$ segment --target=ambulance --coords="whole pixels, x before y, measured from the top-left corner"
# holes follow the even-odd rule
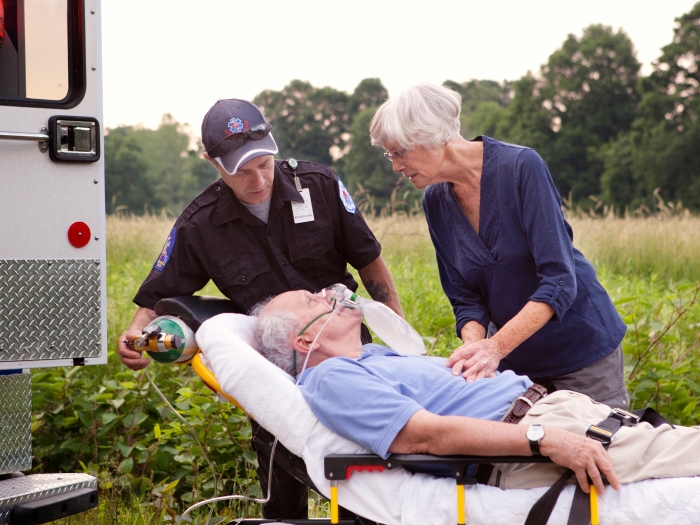
[[[32,368],[101,365],[107,362],[106,323],[104,169],[102,121],[102,81],[99,0],[0,0],[0,524],[45,523],[92,508],[98,505],[97,479],[83,473],[29,474],[32,463]]]

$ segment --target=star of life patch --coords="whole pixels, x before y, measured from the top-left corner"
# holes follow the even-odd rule
[[[356,205],[347,189],[345,187],[340,179],[338,179],[339,189],[339,195],[342,202],[346,210],[350,213],[354,214],[356,211]]]
[[[162,271],[164,269],[168,262],[175,244],[176,236],[176,229],[177,228],[173,227],[162,249],[158,258],[154,264],[153,268],[158,271]]]

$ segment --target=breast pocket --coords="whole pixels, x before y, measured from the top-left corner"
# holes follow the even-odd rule
[[[265,284],[266,276],[270,271],[269,262],[263,257],[242,257],[232,262],[224,265],[212,271],[212,279],[221,292],[235,302],[245,304],[250,307],[267,296]]]
[[[295,269],[318,287],[326,286],[338,281],[345,273],[345,262],[342,256],[335,249],[334,228],[309,234],[289,242],[289,255],[291,263]]]

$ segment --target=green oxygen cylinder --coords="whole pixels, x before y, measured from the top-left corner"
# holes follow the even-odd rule
[[[157,318],[144,328],[142,337],[134,341],[134,349],[147,352],[152,359],[160,363],[187,364],[199,351],[195,338],[194,332],[180,319],[174,316],[166,315]]]

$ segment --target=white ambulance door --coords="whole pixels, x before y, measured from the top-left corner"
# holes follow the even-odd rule
[[[107,363],[106,338],[104,170],[103,152],[100,23],[100,0],[0,0],[0,169],[0,370]]]

